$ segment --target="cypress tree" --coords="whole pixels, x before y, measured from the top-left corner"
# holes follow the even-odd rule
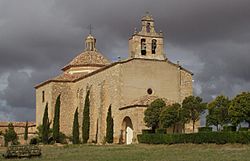
[[[89,135],[90,121],[89,111],[90,103],[89,96],[90,92],[88,89],[85,99],[83,114],[82,129],[82,141],[83,143],[87,143],[88,139],[89,139]]]
[[[46,105],[43,117],[42,132],[42,142],[45,144],[49,143],[48,142],[49,129],[49,125],[48,110],[48,103],[46,103]]]
[[[25,129],[24,136],[24,140],[26,140],[27,142],[28,138],[28,121],[26,121]]]
[[[59,142],[60,137],[59,139],[60,125],[59,126],[60,121],[60,95],[59,95],[56,100],[55,109],[54,115],[53,126],[53,138],[55,142]]]
[[[108,111],[106,121],[106,142],[109,143],[113,143],[113,124],[114,124],[112,116],[111,106],[110,104]]]
[[[73,144],[79,144],[79,129],[78,114],[78,108],[77,108],[74,115],[73,128],[72,134],[73,138]]]

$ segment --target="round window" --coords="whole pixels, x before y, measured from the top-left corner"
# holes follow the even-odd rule
[[[151,88],[150,87],[147,91],[147,92],[150,96],[153,92]]]

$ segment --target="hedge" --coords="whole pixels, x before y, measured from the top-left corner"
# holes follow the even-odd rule
[[[241,127],[240,126],[239,131],[249,131],[249,128],[247,127]]]
[[[143,129],[142,132],[142,134],[150,134],[154,133],[154,131],[150,129]]]
[[[237,127],[236,129],[236,126],[223,126],[223,130],[221,130],[227,132],[230,131],[236,131]]]
[[[212,127],[199,127],[198,130],[198,132],[211,132],[212,131]]]
[[[156,133],[159,134],[166,134],[166,129],[164,128],[158,128],[157,130],[156,128]]]
[[[245,132],[241,131],[243,132],[204,132],[200,133],[180,134],[142,134],[138,135],[138,139],[139,143],[154,144],[169,144],[188,143],[192,143],[196,144],[209,143],[223,144],[228,143],[237,143],[246,144],[250,143],[250,132]]]

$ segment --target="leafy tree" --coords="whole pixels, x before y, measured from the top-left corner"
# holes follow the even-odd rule
[[[144,122],[145,122],[147,127],[151,127],[154,132],[155,130],[155,129],[159,127],[159,120],[160,122],[159,118],[161,113],[162,108],[166,106],[165,102],[161,99],[157,99],[153,101],[145,111],[144,114]]]
[[[88,139],[89,139],[89,135],[90,121],[90,115],[89,117],[90,110],[89,112],[90,104],[89,96],[90,94],[90,90],[88,90],[86,95],[85,100],[83,114],[82,129],[82,141],[83,143],[87,143]]]
[[[222,95],[217,97],[216,98],[216,99],[209,103],[207,107],[208,109],[209,114],[206,117],[207,125],[213,125],[217,127],[217,132],[219,129],[219,125],[224,126],[224,125],[229,123],[230,121],[229,113],[228,113],[230,101],[228,98]]]
[[[28,121],[26,121],[25,129],[24,136],[24,140],[26,140],[27,142],[28,138]]]
[[[80,140],[79,142],[79,129],[78,114],[78,108],[77,108],[74,115],[73,128],[72,137],[73,135],[73,144],[79,144]]]
[[[178,114],[179,109],[180,111],[181,105],[177,103],[174,104],[170,105],[163,108],[161,113],[160,116],[160,123],[161,127],[165,128],[169,128],[169,127],[173,126],[173,133],[175,132],[175,128],[177,124],[180,120],[180,118]]]
[[[195,124],[200,118],[200,114],[204,111],[206,107],[206,103],[202,103],[202,98],[193,96],[189,96],[184,99],[182,103],[182,107],[187,110],[189,114],[188,113],[189,117],[187,118],[192,121],[193,127],[193,131],[194,133]]]
[[[18,144],[18,137],[14,129],[14,127],[12,123],[9,123],[8,128],[5,132],[4,136],[5,142],[5,146],[7,146],[9,142],[12,142],[10,143],[14,145]]]
[[[54,115],[53,126],[53,138],[55,142],[59,142],[60,138],[60,96],[59,94],[56,100]]]
[[[113,130],[114,122],[112,116],[111,106],[110,104],[108,111],[106,121],[106,142],[109,143],[113,143]]]
[[[177,113],[178,111],[178,116],[179,122],[182,127],[182,132],[185,133],[185,124],[189,122],[189,111],[186,109],[182,107],[179,107]]]
[[[233,125],[237,125],[242,122],[245,121],[248,123],[250,129],[250,92],[243,92],[235,97],[231,102],[229,109],[229,113],[231,117]]]
[[[46,103],[46,105],[43,117],[43,123],[41,127],[42,129],[41,131],[42,133],[41,138],[42,136],[42,141],[44,144],[48,144],[49,134],[49,125],[48,110],[48,103]]]

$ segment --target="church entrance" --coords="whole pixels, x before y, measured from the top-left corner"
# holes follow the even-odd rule
[[[121,134],[121,139],[122,143],[129,144],[133,143],[132,142],[133,136],[133,127],[132,122],[130,118],[131,117],[126,116],[123,120]]]

